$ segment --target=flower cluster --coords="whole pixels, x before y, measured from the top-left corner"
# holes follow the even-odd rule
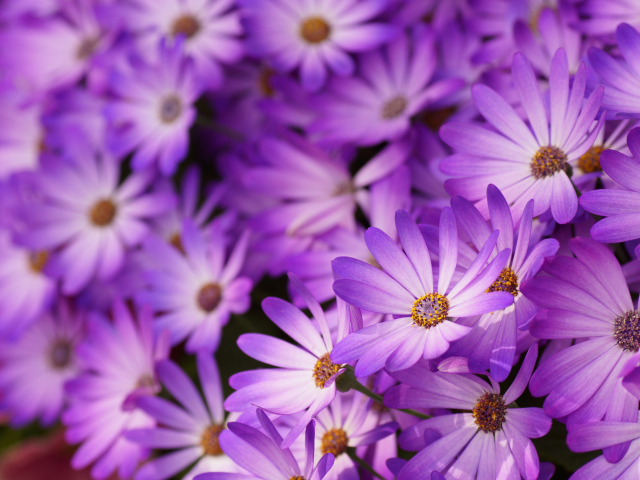
[[[401,480],[640,479],[640,1],[625,0],[5,0],[0,5],[0,419],[10,427],[8,441],[0,431],[0,478],[32,479],[1,450],[16,439],[40,432],[64,459],[65,473],[44,467],[46,478],[68,478],[69,467],[94,480]]]

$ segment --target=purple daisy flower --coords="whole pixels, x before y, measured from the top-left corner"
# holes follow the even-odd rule
[[[537,480],[540,470],[538,455],[530,439],[542,437],[550,431],[552,421],[541,408],[518,408],[511,405],[519,398],[526,388],[537,358],[538,348],[534,344],[529,350],[518,374],[504,395],[500,393],[500,386],[490,378],[490,384],[474,376],[451,373],[431,372],[424,368],[416,366],[404,372],[397,372],[392,375],[402,383],[392,388],[384,396],[384,404],[391,408],[453,408],[469,412],[441,415],[422,421],[404,431],[399,438],[400,447],[410,450],[421,450],[402,469],[397,476],[398,480],[423,478],[425,474],[437,470],[442,471],[446,479],[463,478],[483,478],[490,479],[523,477],[527,480]]]
[[[358,393],[352,395],[346,394],[338,394],[328,408],[319,413],[316,419],[316,449],[322,456],[330,453],[334,455],[335,463],[326,478],[332,480],[351,480],[359,477],[357,469],[358,465],[345,453],[349,447],[363,447],[371,445],[395,433],[398,428],[398,423],[393,421],[371,427],[367,421],[372,414],[379,416],[371,411],[373,401]]]
[[[51,260],[56,265],[51,267],[62,279],[62,293],[69,295],[76,294],[94,278],[106,280],[114,277],[123,267],[126,249],[138,245],[148,233],[149,228],[145,221],[162,213],[172,206],[175,197],[168,193],[150,193],[148,188],[155,175],[150,171],[132,174],[118,186],[119,166],[111,158],[91,150],[76,162],[67,162],[51,157],[34,176],[43,199],[29,202],[19,207],[20,216],[26,227],[21,229],[16,236],[16,242],[36,252],[56,250]]]
[[[64,383],[78,374],[80,368],[75,352],[76,346],[83,338],[84,332],[83,324],[84,314],[71,311],[71,307],[66,301],[60,301],[54,311],[45,313],[15,342],[3,341],[0,350],[0,409],[9,415],[11,425],[18,428],[38,417],[44,426],[50,426],[58,417],[66,402]]]
[[[571,476],[571,480],[590,480],[595,478],[620,479],[634,479],[640,475],[640,423],[627,423],[612,421],[601,421],[576,426],[569,434],[567,438],[567,443],[570,449],[575,452],[584,452],[608,448],[621,443],[630,442],[629,450],[621,460],[612,464],[605,456],[598,457],[580,468]]]
[[[367,311],[394,315],[395,319],[372,325],[353,333],[337,344],[330,358],[336,363],[351,363],[358,360],[355,370],[356,376],[367,376],[385,367],[389,372],[409,368],[421,359],[433,359],[445,354],[451,343],[467,334],[472,329],[457,322],[457,318],[478,315],[506,308],[514,302],[513,294],[504,291],[486,292],[504,268],[510,253],[509,249],[502,250],[487,267],[483,268],[494,249],[498,233],[494,232],[463,275],[456,275],[458,260],[458,239],[456,223],[452,210],[447,207],[442,211],[439,235],[439,261],[437,282],[434,282],[430,252],[418,227],[406,211],[396,211],[396,225],[402,248],[387,235],[377,228],[369,228],[365,235],[366,244],[382,270],[356,259],[341,257],[334,260],[333,267],[337,279],[333,286],[337,296],[350,304]]]
[[[568,244],[576,257],[558,256],[548,258],[541,269],[549,276],[539,276],[526,281],[521,287],[523,294],[542,308],[530,325],[530,333],[537,338],[554,340],[575,339],[583,340],[556,353],[541,364],[532,377],[529,389],[534,396],[548,395],[544,403],[545,412],[553,418],[565,418],[569,432],[577,424],[600,420],[636,422],[639,401],[624,389],[620,375],[625,364],[640,347],[640,338],[637,334],[640,316],[634,306],[621,268],[615,256],[604,246],[588,238],[572,238]],[[628,443],[605,451],[605,456],[611,461],[620,460],[628,447]]]
[[[317,120],[309,126],[309,132],[318,135],[323,142],[332,145],[351,143],[358,145],[370,145],[399,139],[410,129],[411,117],[429,105],[460,90],[464,85],[464,80],[457,78],[448,78],[438,81],[433,79],[437,64],[434,33],[425,26],[415,26],[409,33],[400,35],[385,48],[359,56],[357,76],[331,80],[325,93],[318,96],[315,103],[318,114]]]
[[[148,288],[137,295],[139,303],[150,305],[158,314],[154,321],[156,331],[166,330],[170,332],[172,346],[188,338],[186,349],[191,353],[204,349],[211,351],[218,349],[222,328],[229,320],[231,313],[244,314],[250,306],[250,293],[253,285],[250,279],[238,276],[244,262],[248,243],[248,231],[239,238],[225,263],[227,245],[219,230],[211,231],[211,238],[207,239],[194,223],[187,219],[183,224],[180,241],[184,254],[170,244],[154,236],[149,236],[143,246],[150,263],[144,270]]]
[[[156,369],[158,379],[180,404],[182,408],[157,396],[145,396],[138,399],[137,406],[157,421],[162,427],[132,430],[125,433],[126,438],[146,447],[158,449],[179,449],[175,451],[151,460],[141,467],[135,475],[135,480],[166,480],[196,462],[182,480],[192,480],[198,474],[212,471],[223,472],[234,472],[238,470],[232,460],[223,453],[219,443],[219,436],[225,427],[222,386],[217,366],[211,355],[206,352],[197,352],[197,367],[206,403],[191,380],[176,364],[169,360],[158,362]]]
[[[549,95],[549,115],[532,68],[526,58],[520,53],[513,55],[512,76],[530,126],[524,123],[510,105],[492,89],[480,84],[473,86],[472,93],[476,107],[493,128],[473,124],[451,123],[444,125],[440,131],[441,138],[459,152],[441,162],[441,170],[455,177],[446,181],[445,186],[451,195],[460,195],[474,203],[487,218],[486,185],[492,182],[500,189],[511,206],[517,222],[527,202],[533,198],[535,202],[533,216],[538,216],[550,208],[554,219],[559,223],[569,223],[577,213],[578,201],[575,190],[565,170],[590,149],[603,124],[604,116],[593,126],[601,102],[603,87],[596,89],[582,106],[586,79],[586,67],[581,64],[570,88],[567,57],[563,49],[559,49],[554,56],[551,68]]]
[[[532,213],[534,208],[534,201],[530,200],[525,207],[518,230],[514,232],[514,223],[508,204],[500,191],[493,185],[489,185],[487,189],[488,206],[490,214],[491,228],[472,204],[461,197],[453,197],[452,207],[458,223],[463,229],[475,248],[480,251],[490,236],[493,229],[500,231],[495,249],[490,258],[494,257],[501,249],[507,249],[511,252],[504,268],[495,282],[489,287],[488,291],[505,291],[514,295],[514,303],[502,311],[493,311],[480,317],[459,321],[464,325],[470,326],[474,329],[450,349],[450,355],[461,355],[469,358],[469,367],[472,373],[482,373],[490,369],[492,378],[499,382],[504,381],[509,374],[515,360],[517,331],[526,329],[538,310],[537,305],[522,295],[518,288],[520,284],[536,275],[541,267],[545,257],[555,255],[559,247],[559,242],[554,239],[545,239],[531,246]]]
[[[290,0],[243,0],[242,4],[248,39],[247,51],[252,55],[266,58],[277,71],[290,71],[298,66],[303,87],[309,91],[318,91],[326,82],[328,67],[333,73],[346,78],[354,73],[355,64],[347,52],[361,52],[371,50],[387,42],[398,33],[394,26],[373,21],[390,3],[386,0],[368,0],[354,1],[322,0],[311,3],[303,3]]]
[[[156,361],[166,358],[168,351],[168,342],[165,335],[154,339],[151,313],[147,308],[137,312],[137,323],[123,302],[114,302],[112,313],[113,323],[100,314],[94,314],[89,317],[87,338],[79,346],[76,352],[84,370],[78,377],[67,382],[66,391],[71,402],[61,418],[67,428],[66,439],[71,444],[81,443],[72,460],[72,468],[81,469],[94,463],[91,472],[94,479],[101,480],[106,479],[116,471],[121,478],[130,478],[139,463],[149,455],[150,450],[124,438],[125,430],[154,426],[154,419],[136,407],[136,400],[142,396],[156,393],[159,389],[155,377],[154,368]]]
[[[193,104],[200,94],[201,86],[196,77],[191,64],[185,61],[181,41],[169,48],[164,41],[160,47],[158,63],[133,65],[126,73],[114,70],[110,80],[109,87],[118,98],[108,102],[105,111],[109,125],[107,144],[116,157],[121,157],[135,150],[132,159],[132,167],[138,171],[156,163],[162,174],[168,176],[174,173],[178,164],[186,154],[189,142],[188,132],[197,114]]]
[[[180,36],[184,41],[184,56],[193,59],[194,66],[199,78],[206,82],[209,89],[221,86],[223,82],[222,65],[238,62],[244,53],[239,36],[243,33],[238,12],[234,7],[234,0],[169,0],[161,3],[151,0],[136,0],[131,7],[127,7],[124,13],[128,27],[136,33],[136,43],[141,52],[153,52],[162,39],[166,39],[170,43]]]
[[[52,303],[56,296],[56,281],[46,274],[49,263],[49,251],[32,251],[18,247],[11,242],[8,232],[0,232],[0,302],[0,337],[5,338],[18,336],[35,321]]]
[[[334,462],[334,456],[330,453],[323,455],[316,465],[314,461],[315,421],[311,420],[306,428],[305,437],[305,457],[304,468],[300,468],[300,464],[288,448],[280,448],[283,440],[273,424],[262,410],[257,409],[256,413],[261,426],[265,433],[250,426],[237,422],[228,423],[228,429],[221,433],[219,439],[222,450],[241,467],[250,473],[250,475],[229,473],[205,473],[198,476],[194,480],[284,480],[299,479],[322,480],[331,469]]]
[[[238,339],[238,345],[243,352],[259,361],[281,368],[250,370],[233,375],[228,382],[236,391],[225,400],[225,409],[232,412],[242,412],[254,405],[280,415],[297,413],[306,410],[286,437],[281,447],[288,448],[316,415],[331,403],[336,394],[335,378],[344,370],[330,360],[333,342],[324,312],[319,304],[297,277],[290,273],[289,280],[307,305],[317,323],[317,327],[295,306],[279,298],[269,297],[262,301],[263,311],[273,322],[301,346],[293,345],[283,340],[261,334],[243,334]],[[339,324],[337,340],[342,339],[349,326],[348,307],[343,305],[338,312]]]
[[[612,180],[623,187],[622,189],[608,189],[594,190],[583,195],[580,200],[580,204],[585,210],[594,214],[607,217],[594,225],[591,229],[591,235],[595,240],[605,243],[612,243],[623,242],[640,238],[640,230],[637,226],[640,218],[640,127],[631,130],[627,137],[627,144],[632,156],[628,156],[615,150],[604,150],[599,158],[602,168]],[[640,255],[640,247],[636,247],[636,255]]]

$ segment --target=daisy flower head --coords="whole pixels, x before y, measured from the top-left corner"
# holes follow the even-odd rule
[[[166,358],[169,349],[166,335],[154,336],[152,328],[152,316],[149,309],[142,309],[136,312],[136,320],[123,301],[115,301],[112,310],[112,322],[102,314],[92,313],[87,324],[87,338],[78,346],[77,354],[83,368],[79,376],[67,382],[65,387],[69,398],[69,406],[62,415],[63,424],[67,427],[66,438],[71,445],[81,443],[72,460],[72,468],[81,469],[93,464],[90,475],[97,480],[104,480],[116,472],[122,478],[129,478],[142,460],[150,454],[150,449],[127,440],[123,434],[127,430],[154,426],[155,422],[153,418],[135,406],[140,397],[157,393],[159,389],[154,370],[156,362]]]
[[[331,356],[332,361],[339,364],[357,361],[355,376],[367,376],[385,368],[391,372],[409,368],[421,359],[434,359],[446,353],[451,343],[467,334],[472,329],[457,322],[458,317],[473,316],[504,309],[513,303],[514,296],[508,291],[487,291],[504,268],[511,251],[506,247],[484,268],[496,245],[498,232],[493,232],[463,275],[457,272],[459,249],[456,223],[452,209],[445,207],[440,217],[439,240],[439,257],[436,280],[429,249],[416,223],[406,211],[396,211],[396,225],[401,247],[381,230],[372,227],[366,231],[365,240],[371,253],[381,269],[354,258],[340,257],[332,262],[336,280],[333,285],[336,295],[344,301],[365,311],[393,315],[394,319],[366,327],[349,335],[335,346]]]
[[[552,421],[541,408],[519,408],[513,404],[522,394],[526,388],[537,358],[538,349],[535,343],[528,351],[519,372],[510,387],[502,395],[500,386],[489,376],[489,383],[473,375],[430,371],[422,366],[417,365],[406,371],[392,374],[401,384],[387,391],[384,396],[384,404],[391,408],[454,408],[463,412],[437,416],[420,422],[404,431],[399,438],[399,445],[412,450],[421,450],[399,471],[398,480],[421,478],[435,470],[441,472],[446,479],[469,478],[485,478],[490,479],[505,478],[539,480],[540,466],[536,450],[530,439],[542,437],[550,431]]]
[[[141,52],[152,52],[163,39],[170,45],[180,37],[184,43],[183,47],[185,57],[192,59],[196,74],[209,88],[217,88],[223,84],[223,65],[235,63],[240,60],[243,54],[243,49],[240,37],[243,32],[240,22],[239,13],[233,0],[171,0],[160,2],[152,0],[136,0],[125,11],[128,28],[135,32],[136,43]]]
[[[434,33],[426,26],[420,25],[398,36],[384,48],[361,55],[358,60],[358,74],[351,77],[331,80],[326,91],[318,96],[314,106],[318,112],[317,118],[309,127],[309,132],[318,135],[322,142],[333,146],[348,143],[364,146],[400,139],[411,127],[411,117],[429,105],[461,89],[464,85],[464,80],[457,78],[447,78],[436,82],[433,78],[437,65]]]
[[[520,284],[536,275],[542,266],[545,257],[555,255],[559,247],[559,242],[555,239],[544,239],[530,247],[534,201],[530,200],[525,207],[518,229],[514,231],[514,221],[508,204],[499,189],[493,185],[487,187],[487,195],[491,226],[489,226],[478,210],[468,201],[460,197],[453,197],[452,206],[457,222],[462,228],[476,250],[480,250],[493,231],[499,231],[496,247],[490,258],[496,256],[501,249],[509,248],[510,253],[505,266],[494,283],[489,287],[488,291],[505,291],[514,295],[514,303],[503,310],[487,313],[478,318],[472,318],[461,321],[465,325],[472,326],[473,330],[450,349],[450,355],[461,355],[469,358],[469,367],[472,372],[478,374],[490,370],[493,380],[500,382],[506,379],[514,363],[515,359],[518,330],[526,330],[531,320],[538,311],[537,305],[525,297],[519,289]]]
[[[125,433],[126,438],[145,447],[160,449],[177,449],[175,451],[151,460],[143,465],[134,476],[134,480],[166,480],[193,464],[189,472],[181,479],[192,480],[197,474],[213,471],[224,472],[235,472],[237,468],[231,459],[224,454],[219,444],[219,435],[225,428],[222,387],[218,368],[210,353],[203,351],[197,353],[197,366],[204,399],[189,377],[176,364],[169,360],[160,361],[156,366],[157,378],[178,402],[179,406],[165,399],[154,396],[142,396],[135,402],[140,409],[155,419],[158,424],[164,426],[131,430]]]
[[[155,164],[163,175],[168,176],[174,173],[179,163],[186,155],[189,143],[188,132],[197,115],[193,104],[201,92],[201,84],[196,76],[191,62],[186,60],[183,53],[183,42],[178,41],[170,47],[166,42],[161,42],[158,60],[154,63],[137,62],[126,71],[117,70],[113,72],[110,78],[109,86],[116,98],[109,102],[105,108],[105,114],[108,122],[107,143],[112,153],[119,158],[133,151],[132,166],[137,171]]]
[[[565,418],[569,432],[575,425],[602,420],[633,423],[637,420],[638,400],[624,388],[621,375],[626,364],[640,348],[640,338],[637,326],[640,316],[632,301],[623,272],[615,256],[604,246],[588,238],[575,237],[568,242],[575,257],[561,255],[547,258],[542,269],[548,276],[537,276],[523,283],[521,289],[524,295],[542,309],[531,322],[530,331],[533,336],[540,339],[561,340],[579,339],[580,341],[554,354],[541,363],[531,379],[529,388],[534,397],[545,396],[544,411],[553,418]],[[621,459],[628,447],[627,443],[605,450],[605,457],[612,462]]]
[[[74,311],[70,303],[61,300],[52,311],[42,314],[33,325],[29,327],[17,341],[3,341],[0,350],[0,410],[8,414],[12,426],[22,426],[38,418],[43,426],[50,426],[56,421],[66,403],[64,385],[66,381],[75,377],[81,371],[75,348],[84,338],[84,313]]]
[[[347,77],[353,74],[356,65],[348,53],[369,51],[389,41],[398,33],[395,26],[373,20],[389,6],[390,2],[383,0],[342,1],[334,0],[321,0],[317,2],[301,2],[293,0],[242,0],[241,5],[247,33],[247,52],[251,55],[267,59],[277,71],[290,71],[298,67],[302,86],[309,91],[317,91],[325,85],[329,70],[341,77]]]
[[[232,313],[238,314],[245,313],[250,305],[250,294],[253,284],[249,278],[239,276],[246,254],[248,243],[248,231],[241,235],[228,257],[226,256],[227,244],[221,232],[214,230],[208,239],[191,220],[186,219],[183,223],[179,244],[185,253],[180,252],[175,246],[155,236],[149,236],[144,244],[144,250],[149,261],[144,274],[147,286],[137,297],[140,304],[149,306],[158,314],[153,323],[157,331],[168,330],[173,346],[187,338],[186,350],[192,353],[202,349],[213,351],[218,347],[223,326],[228,322]]]
[[[528,122],[528,126],[503,98],[489,87],[480,84],[473,86],[472,93],[475,106],[491,126],[457,123],[448,123],[440,129],[440,137],[458,152],[441,162],[441,170],[454,177],[445,182],[445,187],[451,195],[459,195],[475,203],[484,216],[488,217],[486,186],[490,182],[499,188],[512,208],[517,223],[529,199],[535,199],[533,217],[539,216],[550,208],[555,222],[568,223],[576,215],[578,204],[577,196],[569,176],[570,168],[593,144],[604,122],[604,115],[594,124],[602,99],[603,87],[597,88],[583,105],[583,99],[586,82],[586,67],[581,64],[570,88],[567,56],[563,49],[558,49],[553,58],[549,83],[549,114],[532,67],[523,54],[515,53],[512,63],[512,77]]]
[[[294,345],[280,339],[261,334],[242,334],[237,343],[241,350],[249,356],[262,362],[279,368],[246,371],[233,375],[228,382],[236,391],[225,400],[225,409],[232,412],[245,411],[254,405],[280,415],[292,414],[304,411],[281,445],[284,449],[290,447],[316,415],[329,405],[336,396],[335,378],[345,370],[329,358],[334,344],[325,314],[320,305],[296,276],[289,274],[290,281],[311,312],[317,328],[305,314],[292,304],[276,297],[269,297],[262,301],[263,311],[274,323],[300,345]],[[348,308],[339,308],[337,340],[343,339],[351,323]]]
[[[322,480],[332,468],[335,456],[331,453],[324,454],[316,464],[314,460],[315,454],[314,442],[315,438],[315,421],[311,420],[306,427],[305,435],[304,468],[300,467],[300,462],[296,460],[289,448],[281,448],[283,439],[269,418],[261,409],[257,409],[256,413],[262,430],[237,422],[228,423],[228,429],[219,434],[220,446],[226,455],[233,459],[236,464],[250,474],[218,473],[205,473],[197,476],[194,480],[301,480]]]
[[[36,252],[46,251],[51,253],[52,274],[60,277],[62,293],[68,295],[78,294],[92,279],[107,280],[113,278],[123,267],[126,250],[138,245],[150,230],[147,221],[169,209],[175,200],[172,194],[165,192],[154,193],[148,190],[155,176],[153,171],[140,172],[130,175],[119,185],[119,165],[109,156],[89,149],[86,154],[74,161],[66,161],[51,157],[34,176],[42,198],[24,203],[17,208],[26,228],[21,228],[16,237],[17,242]]]

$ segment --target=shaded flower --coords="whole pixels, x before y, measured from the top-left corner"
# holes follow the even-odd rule
[[[514,296],[504,291],[486,292],[504,267],[510,253],[509,249],[502,250],[487,267],[483,268],[495,246],[498,233],[494,232],[463,275],[454,275],[458,261],[458,240],[456,223],[452,210],[447,207],[442,211],[439,236],[439,261],[437,283],[434,282],[430,252],[418,227],[408,213],[402,210],[396,211],[396,225],[402,248],[380,229],[370,228],[365,234],[365,242],[382,270],[354,258],[341,257],[334,260],[333,267],[337,279],[333,285],[337,296],[350,304],[367,311],[394,315],[394,319],[370,326],[353,333],[337,344],[330,357],[337,363],[350,363],[358,360],[355,370],[356,376],[366,376],[384,368],[391,372],[409,368],[421,359],[433,359],[445,354],[451,343],[467,334],[472,329],[457,322],[457,318],[477,315],[505,308],[513,303]]]
[[[534,218],[550,208],[554,219],[559,223],[569,223],[577,213],[578,201],[574,188],[566,172],[592,145],[604,122],[604,116],[593,126],[601,102],[603,87],[596,89],[583,106],[583,97],[586,79],[586,68],[581,63],[570,90],[567,57],[563,49],[559,49],[554,56],[551,69],[549,93],[549,114],[547,114],[542,94],[530,64],[521,53],[514,54],[512,65],[512,76],[531,129],[520,118],[511,106],[492,89],[480,84],[473,86],[472,93],[476,107],[493,128],[472,124],[450,123],[443,126],[440,131],[441,138],[459,152],[440,163],[444,173],[457,177],[446,181],[445,186],[450,194],[462,196],[475,203],[484,216],[488,215],[485,191],[487,183],[493,183],[501,190],[513,210],[514,218],[518,221],[527,202],[531,199],[535,199]]]
[[[635,27],[640,27],[640,6],[633,0],[609,0],[605,3],[598,0],[585,0],[578,3],[578,10],[580,14],[580,18],[573,24],[574,28],[587,35],[601,37],[614,44],[616,29],[623,22],[629,23]]]

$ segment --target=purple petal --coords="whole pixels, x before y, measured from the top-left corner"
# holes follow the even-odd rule
[[[570,449],[575,452],[584,452],[603,449],[610,446],[640,438],[640,424],[636,423],[620,422],[613,422],[601,421],[578,425],[572,428],[567,437],[567,443]]]
[[[541,92],[536,78],[532,68],[525,56],[521,53],[517,53],[513,56],[512,65],[512,77],[521,102],[537,138],[538,145],[549,145],[549,128]]]
[[[538,347],[536,343],[529,348],[522,365],[516,377],[510,387],[505,393],[503,397],[507,405],[517,400],[524,391],[530,380],[538,355]]]
[[[423,236],[414,221],[406,211],[402,210],[398,210],[395,217],[398,234],[404,250],[407,256],[413,265],[422,285],[423,293],[433,292],[433,282],[431,261],[428,249]]]
[[[156,364],[156,369],[159,378],[162,383],[173,396],[201,423],[206,424],[209,420],[209,415],[203,403],[199,393],[190,379],[176,364],[169,360],[165,360]]]
[[[505,249],[513,249],[513,221],[509,205],[500,190],[494,185],[490,184],[487,188],[487,200],[491,217],[492,226],[494,230],[500,230],[500,235],[497,244],[498,251]]]
[[[562,171],[553,176],[552,187],[551,210],[554,218],[558,223],[563,224],[570,222],[576,214],[578,205],[577,195],[573,186],[570,180],[567,176],[565,172]]]
[[[537,479],[539,472],[539,461],[537,453],[531,441],[507,421],[503,425],[504,432],[510,448],[519,470],[524,477],[531,480]]]
[[[247,355],[261,362],[278,367],[305,370],[311,369],[317,361],[317,357],[294,345],[283,340],[262,334],[242,334],[237,341],[238,347]]]
[[[537,338],[548,339],[569,339],[578,338],[610,336],[613,330],[613,326],[610,322],[602,321],[567,310],[554,309],[539,311],[530,325],[530,333]]]
[[[633,191],[640,191],[640,161],[634,157],[630,157],[614,150],[606,150],[602,152],[600,159],[603,170],[617,183]]]
[[[511,425],[525,436],[529,438],[539,438],[544,436],[550,431],[552,424],[552,419],[546,415],[542,408],[512,408],[508,410],[507,416],[507,420]]]
[[[361,282],[352,280],[337,280],[333,285],[333,289],[337,296],[352,305],[367,311],[380,313],[409,316],[413,302],[407,303],[384,291]]]
[[[514,303],[513,295],[507,292],[490,292],[471,299],[450,309],[449,312],[450,316],[455,317],[465,317],[483,314],[504,309]]]
[[[453,212],[450,207],[446,207],[442,210],[440,218],[439,251],[439,267],[438,288],[437,292],[443,295],[447,292],[458,261],[458,243],[457,228]]]
[[[612,216],[601,220],[592,227],[590,232],[594,240],[604,243],[615,243],[624,242],[640,238],[640,213],[626,214]]]
[[[615,190],[595,190],[585,193],[581,196],[579,201],[581,206],[588,212],[603,216],[636,213],[640,211],[640,196],[637,192],[617,189]]]

